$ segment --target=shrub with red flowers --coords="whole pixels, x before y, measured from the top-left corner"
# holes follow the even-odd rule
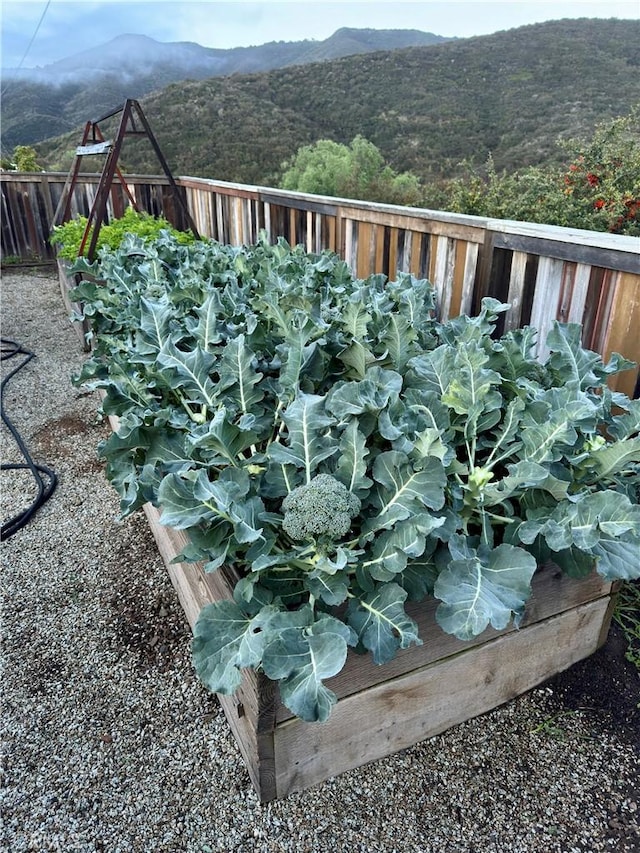
[[[640,109],[636,108],[630,115],[616,119],[609,123],[598,126],[590,143],[579,147],[565,174],[565,184],[569,201],[577,224],[595,230],[605,230],[614,233],[635,235],[640,233]],[[575,143],[569,143],[575,151]]]
[[[561,143],[569,158],[567,166],[533,166],[511,174],[497,172],[490,158],[484,171],[467,165],[468,174],[450,183],[448,190],[448,200],[443,206],[458,212],[566,226],[629,235],[640,235],[640,104],[630,114],[599,125],[589,142],[572,140]]]

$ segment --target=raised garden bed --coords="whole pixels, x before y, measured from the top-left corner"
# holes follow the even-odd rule
[[[334,255],[313,256],[284,244],[237,248],[211,243],[185,248],[167,234],[150,245],[131,239],[93,265],[79,260],[73,271],[90,275],[73,294],[91,318],[95,347],[78,380],[104,392],[103,411],[121,424],[101,448],[108,476],[120,494],[123,516],[144,507],[194,633],[193,657],[200,678],[221,700],[261,799],[266,802],[397,751],[504,703],[594,652],[606,637],[612,608],[612,583],[637,576],[640,512],[634,492],[640,471],[640,411],[633,400],[607,392],[606,381],[631,364],[614,354],[608,363],[582,347],[579,326],[555,324],[547,338],[550,357],[542,364],[531,355],[536,332],[528,327],[496,337],[496,321],[508,306],[486,298],[479,315],[438,322],[436,294],[429,283],[404,275],[392,283],[378,275],[359,282]]]
[[[521,628],[500,632],[490,629],[467,643],[443,632],[434,619],[437,600],[407,605],[407,613],[417,621],[424,644],[400,651],[392,662],[377,667],[370,658],[350,651],[343,671],[325,683],[339,696],[327,723],[307,723],[297,718],[279,701],[277,685],[261,674],[245,669],[241,688],[232,696],[218,696],[245,762],[253,785],[263,803],[304,789],[343,772],[390,755],[507,702],[596,651],[606,641],[615,597],[613,586],[595,573],[581,580],[570,579],[551,564],[537,572]],[[186,617],[193,628],[202,607],[211,602],[232,598],[236,578],[228,568],[207,574],[200,564],[172,562],[188,542],[184,533],[159,524],[159,511],[148,503],[144,509]]]

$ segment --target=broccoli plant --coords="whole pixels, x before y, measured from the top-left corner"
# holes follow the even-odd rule
[[[162,509],[161,522],[187,532],[184,560],[201,561],[208,572],[232,564],[238,576],[233,599],[205,606],[194,629],[193,653],[198,674],[213,691],[229,694],[239,685],[243,667],[257,668],[278,682],[282,702],[304,720],[326,720],[335,697],[323,682],[341,669],[350,646],[381,664],[419,640],[417,624],[405,613],[405,602],[431,595],[440,601],[435,617],[442,628],[463,640],[521,617],[538,563],[551,559],[572,578],[596,571],[609,580],[637,577],[640,546],[640,402],[608,390],[607,378],[631,364],[615,354],[608,363],[582,347],[580,326],[556,324],[547,338],[548,360],[535,360],[536,332],[530,327],[495,336],[497,318],[508,306],[486,298],[478,315],[437,322],[432,285],[405,274],[354,279],[345,263],[331,253],[313,255],[283,242],[237,248],[206,241],[182,246],[166,231],[154,242],[128,235],[115,253],[103,250],[94,265],[79,259],[73,270],[93,273],[72,294],[92,321],[95,347],[79,379],[104,391],[103,412],[119,416],[120,428],[101,447],[108,475],[120,494],[123,516],[150,502]]]

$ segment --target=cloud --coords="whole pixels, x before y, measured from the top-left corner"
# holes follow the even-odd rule
[[[25,62],[25,67],[45,64],[100,45],[124,33],[144,34],[159,41],[192,41],[208,47],[226,48],[270,42],[328,38],[339,27],[412,28],[448,36],[469,37],[538,21],[567,17],[640,18],[639,0],[623,0],[619,2],[539,0],[535,2],[452,0],[448,2],[412,2],[383,0],[326,0],[319,2],[312,0],[270,0],[178,2],[174,0],[109,0],[105,2],[88,2],[84,0],[52,0],[47,7],[46,0],[2,2],[2,63],[5,67],[18,65],[45,9],[44,17]]]

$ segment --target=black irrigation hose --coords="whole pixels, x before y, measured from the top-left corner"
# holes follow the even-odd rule
[[[15,342],[4,338],[0,340],[1,362],[19,356],[24,356],[21,362],[3,378],[0,388],[0,411],[2,420],[11,433],[26,463],[4,463],[0,466],[1,470],[30,470],[36,483],[37,489],[37,496],[29,507],[3,524],[1,530],[0,541],[4,541],[13,535],[26,525],[35,513],[51,496],[55,490],[57,483],[57,476],[53,470],[45,466],[34,463],[24,442],[16,429],[6,414],[4,408],[4,393],[6,385],[11,378],[30,361],[35,357],[34,353]]]

